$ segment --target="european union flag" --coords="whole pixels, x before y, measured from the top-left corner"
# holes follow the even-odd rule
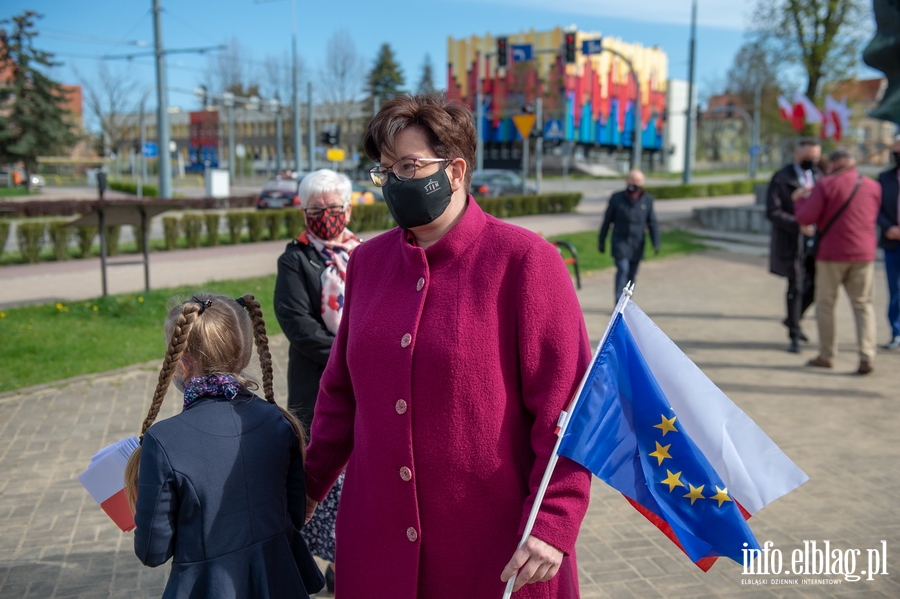
[[[725,556],[743,564],[743,550],[760,548],[746,521],[745,514],[726,482],[694,440],[690,431],[660,385],[630,329],[624,313],[615,316],[607,337],[587,375],[577,402],[570,416],[558,453],[582,464],[629,499],[668,534],[668,529],[692,561],[697,562],[704,558]],[[663,335],[636,306],[628,305],[637,326],[653,326],[650,335]],[[691,363],[696,373],[682,369],[678,382],[689,393],[691,382],[700,371]],[[683,359],[688,360],[666,337],[667,345],[658,343],[654,350],[667,355],[674,349]],[[792,476],[802,482],[806,476],[783,456],[800,476]],[[750,420],[722,395],[732,408],[752,424]],[[780,450],[763,434],[764,439],[781,455]],[[695,412],[685,409],[685,417],[694,417]],[[728,429],[728,422],[718,422],[719,427]],[[701,386],[697,388],[701,396],[706,389]],[[693,432],[702,431],[695,422]],[[742,421],[739,417],[728,420]]]

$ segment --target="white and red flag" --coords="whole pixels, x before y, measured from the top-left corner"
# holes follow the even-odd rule
[[[792,126],[796,131],[801,131],[805,125],[818,124],[823,121],[822,113],[807,96],[799,92],[794,94],[794,102],[792,116]]]
[[[850,126],[849,119],[852,114],[852,110],[847,106],[845,98],[842,102],[838,102],[828,95],[825,100],[825,105],[823,127],[823,137],[827,139],[833,139],[840,141],[847,132]]]
[[[93,498],[120,529],[126,532],[135,528],[133,515],[128,505],[124,482],[124,471],[130,455],[139,445],[138,437],[132,436],[117,442],[100,450],[92,459],[86,470],[78,477],[79,481]]]
[[[779,94],[777,98],[778,105],[780,114],[782,120],[789,121],[791,120],[793,111],[793,106],[783,95]]]

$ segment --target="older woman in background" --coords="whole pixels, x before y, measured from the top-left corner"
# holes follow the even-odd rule
[[[530,538],[517,547],[554,444],[556,419],[575,390],[590,358],[590,348],[573,284],[557,250],[539,236],[486,215],[468,192],[475,152],[474,121],[468,109],[437,96],[401,96],[386,103],[370,124],[364,142],[367,155],[380,164],[370,171],[399,227],[360,245],[349,264],[346,308],[321,385],[306,463],[310,510],[322,499],[343,469],[347,468],[337,528],[337,553],[343,569],[336,588],[341,599],[365,598],[496,599],[502,595],[506,580],[516,577],[517,598],[574,598],[579,591],[574,545],[589,498],[590,476],[584,468],[564,458],[558,463]]]
[[[275,314],[290,344],[288,371],[288,406],[300,419],[306,431],[310,430],[321,377],[330,354],[342,313],[347,262],[351,252],[361,243],[347,227],[351,214],[352,183],[347,176],[324,168],[309,174],[301,181],[298,192],[307,228],[288,245],[279,259],[274,296]],[[342,477],[332,490],[316,517],[305,526],[302,532],[314,554],[330,562],[334,562],[334,526],[341,485]],[[331,589],[335,572],[330,564],[325,577]]]

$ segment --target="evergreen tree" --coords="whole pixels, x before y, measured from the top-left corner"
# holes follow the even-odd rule
[[[0,86],[0,163],[12,163],[23,162],[26,170],[26,181],[30,181],[30,174],[36,168],[38,155],[50,155],[64,150],[75,144],[78,138],[67,118],[69,113],[65,110],[66,92],[62,86],[45,75],[43,71],[59,64],[53,61],[53,54],[35,48],[32,39],[38,35],[34,28],[34,21],[42,16],[33,11],[25,11],[21,15],[0,21],[0,26],[11,24],[14,30],[9,34],[0,31],[0,73],[5,74]]]
[[[375,101],[376,97],[379,105],[402,93],[402,88],[406,82],[402,70],[395,57],[393,51],[388,43],[383,43],[367,78],[367,90],[372,107]]]
[[[433,69],[429,53],[426,54],[422,68],[421,77],[417,89],[417,93],[422,94],[430,94],[436,92],[433,79]]]

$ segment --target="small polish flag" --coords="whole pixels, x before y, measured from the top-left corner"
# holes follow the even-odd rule
[[[794,103],[792,117],[792,127],[796,130],[800,131],[808,124],[818,124],[822,122],[823,118],[822,114],[819,110],[807,96],[798,92],[794,96]]]
[[[78,479],[92,497],[120,529],[126,532],[135,528],[133,515],[128,505],[124,484],[124,474],[126,465],[130,456],[139,445],[138,437],[132,436],[117,442],[100,450],[92,459],[85,472],[79,475]]]
[[[778,95],[777,100],[781,119],[786,121],[790,121],[793,111],[793,107],[791,103],[782,95]]]
[[[838,102],[828,95],[825,100],[825,105],[823,129],[823,136],[826,138],[832,138],[838,141],[842,139],[844,134],[849,128],[849,118],[853,111],[846,104],[846,98],[842,102]]]

